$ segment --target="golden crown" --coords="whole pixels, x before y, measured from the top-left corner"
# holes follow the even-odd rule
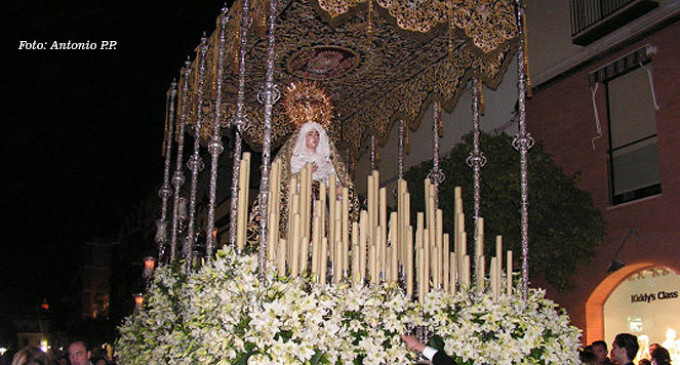
[[[292,82],[287,88],[284,98],[284,107],[287,115],[290,120],[297,128],[307,122],[315,122],[320,124],[326,129],[330,126],[333,116],[333,112],[334,108],[329,95],[320,86],[313,82],[307,81]]]

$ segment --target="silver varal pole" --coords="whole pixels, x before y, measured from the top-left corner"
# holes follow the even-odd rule
[[[375,136],[371,134],[370,139],[370,161],[369,159],[370,167],[370,171],[374,171],[377,167],[376,160],[376,143]]]
[[[405,147],[405,120],[400,118],[399,123],[399,128],[398,133],[399,131],[398,148],[398,178],[403,180],[404,174],[404,169]]]
[[[473,148],[466,161],[468,165],[473,169],[474,193],[474,203],[473,214],[475,226],[475,232],[477,232],[481,206],[481,185],[480,181],[481,173],[481,169],[486,163],[486,159],[480,149],[480,99],[481,81],[478,74],[472,79],[472,104],[471,106],[472,112]],[[475,241],[480,237],[475,234]]]
[[[209,191],[209,198],[206,229],[206,259],[211,261],[216,237],[213,233],[215,228],[215,215],[217,176],[218,164],[219,155],[223,152],[223,146],[220,135],[220,125],[222,118],[222,94],[224,71],[225,50],[226,36],[226,25],[228,21],[228,9],[226,6],[222,8],[220,18],[220,32],[218,46],[218,57],[216,77],[216,95],[213,128],[211,140],[208,143],[208,150],[211,155],[211,169]]]
[[[167,213],[168,201],[172,193],[172,189],[170,185],[170,169],[172,149],[172,145],[175,117],[175,102],[177,91],[177,83],[173,80],[167,94],[166,127],[166,134],[165,138],[166,142],[164,151],[165,161],[164,168],[163,183],[158,193],[161,200],[161,213],[160,218],[157,222],[157,232],[155,238],[158,245],[158,260],[159,264],[163,262],[165,254],[165,246],[167,243]]]
[[[275,84],[273,79],[275,55],[274,45],[275,39],[275,25],[277,0],[270,0],[270,9],[268,21],[268,41],[265,85],[263,90],[258,96],[258,100],[264,104],[263,146],[262,151],[261,181],[259,198],[260,209],[259,260],[259,273],[261,278],[265,276],[266,266],[267,238],[267,222],[269,179],[269,171],[271,147],[271,128],[273,104],[277,102],[280,97],[280,93]]]
[[[521,234],[522,256],[522,298],[525,304],[528,296],[529,266],[528,258],[529,254],[529,231],[528,210],[529,202],[528,179],[528,163],[527,156],[528,150],[533,146],[534,141],[526,129],[526,103],[527,81],[526,74],[524,30],[523,26],[525,13],[524,14],[525,0],[516,0],[516,18],[518,33],[517,72],[518,78],[518,95],[519,123],[518,132],[512,144],[520,152],[521,199]]]
[[[177,243],[180,225],[182,205],[180,194],[181,188],[184,183],[185,178],[182,172],[183,163],[184,127],[187,119],[189,79],[192,71],[190,62],[187,58],[183,71],[183,79],[181,100],[182,102],[180,116],[180,120],[178,130],[177,155],[175,167],[176,168],[172,181],[174,188],[173,217],[170,245],[170,263],[174,262],[176,258]]]
[[[236,118],[233,123],[234,129],[233,165],[232,172],[231,199],[229,241],[232,247],[236,247],[236,239],[237,221],[239,201],[239,186],[240,164],[242,145],[241,135],[247,128],[248,124],[245,109],[245,87],[247,32],[250,24],[249,15],[249,0],[242,0],[241,33],[239,55],[239,77]]]
[[[206,68],[206,54],[208,49],[206,36],[204,35],[201,40],[201,44],[199,48],[197,104],[195,113],[193,153],[188,162],[188,167],[191,172],[191,179],[189,205],[188,216],[187,232],[183,247],[183,254],[185,261],[186,271],[189,272],[191,268],[193,246],[195,242],[195,225],[196,201],[198,178],[198,173],[203,169],[204,164],[199,154],[200,150],[201,129],[203,122],[203,118],[202,105],[204,101],[205,74]]]

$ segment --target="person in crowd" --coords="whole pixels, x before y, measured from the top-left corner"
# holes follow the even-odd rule
[[[91,361],[93,365],[108,365],[108,364],[107,360],[103,357],[99,356],[97,356],[93,358],[92,357]]]
[[[407,347],[411,350],[421,354],[426,358],[431,361],[433,365],[454,365],[455,363],[454,359],[450,357],[442,351],[439,351],[423,344],[414,336],[406,335],[402,335],[401,338],[405,343]]]
[[[91,352],[88,348],[86,342],[82,340],[77,340],[72,342],[68,347],[68,357],[71,365],[93,365],[90,360],[91,356]]]
[[[29,346],[21,350],[15,354],[12,360],[11,365],[49,365],[49,359],[46,354],[36,347]]]
[[[598,340],[591,344],[592,352],[596,357],[599,365],[610,365],[612,364],[611,360],[607,357],[608,355],[608,350],[606,342],[602,340]]]
[[[612,360],[621,365],[634,365],[633,360],[636,356],[639,349],[639,345],[637,337],[631,334],[625,333],[619,333],[615,337],[610,354]]]
[[[588,365],[598,365],[598,361],[596,356],[593,352],[589,351],[586,351],[585,349],[579,353],[579,356],[581,364]]]
[[[671,360],[669,351],[665,348],[657,345],[651,353],[651,363],[654,365],[671,365]]]
[[[638,361],[638,365],[650,365],[652,364],[650,360],[648,359],[641,359]]]

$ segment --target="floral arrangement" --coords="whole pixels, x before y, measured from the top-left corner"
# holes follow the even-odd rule
[[[184,275],[171,266],[161,267],[148,291],[144,308],[129,317],[121,327],[117,348],[122,364],[413,364],[416,358],[401,341],[400,335],[420,325],[431,337],[430,345],[444,350],[460,364],[578,364],[579,330],[570,325],[567,315],[558,311],[555,304],[544,297],[544,291],[531,289],[526,305],[518,297],[502,296],[494,301],[490,294],[480,293],[473,287],[468,291],[454,295],[439,291],[429,293],[422,305],[409,301],[399,287],[389,284],[373,287],[358,285],[320,285],[307,278],[278,277],[273,270],[267,272],[265,282],[258,279],[257,256],[238,254],[228,247],[219,251],[216,257],[196,272]]]

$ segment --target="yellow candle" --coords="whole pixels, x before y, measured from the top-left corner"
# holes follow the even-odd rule
[[[289,260],[292,256],[292,252],[293,250],[292,245],[298,244],[295,235],[294,217],[299,214],[299,194],[295,193],[293,196],[292,202],[291,211],[288,218],[289,219],[288,226],[288,231],[289,233],[287,238],[289,243],[288,252]]]
[[[292,252],[290,260],[291,266],[291,277],[295,278],[298,276],[298,272],[300,259],[300,250],[301,244],[300,233],[301,223],[300,218],[300,214],[296,213],[293,218],[293,241],[289,243],[292,247]]]
[[[353,282],[358,283],[360,282],[359,267],[360,267],[359,262],[360,258],[359,249],[360,251],[359,244],[359,226],[358,222],[352,222],[352,236],[351,240],[352,248],[352,256],[351,277]]]
[[[347,187],[343,187],[342,192],[342,203],[341,205],[342,221],[341,225],[342,229],[343,256],[343,260],[342,264],[343,272],[347,271],[349,264],[348,260],[349,242],[349,230],[350,226],[349,219],[349,191]]]
[[[451,268],[449,274],[449,292],[453,294],[457,293],[457,287],[459,274],[458,265],[458,261],[457,261],[455,253],[451,253],[450,256]]]
[[[498,293],[497,290],[497,266],[496,257],[492,257],[490,261],[490,281],[491,291],[493,296],[494,302],[497,298]]]
[[[407,298],[410,299],[413,297],[413,286],[414,282],[413,273],[413,231],[411,227],[407,227],[406,248],[406,257],[407,255],[406,264],[406,282]]]
[[[443,269],[442,273],[442,277],[444,284],[444,291],[449,291],[450,280],[449,279],[451,269],[449,265],[450,261],[449,262],[450,252],[450,240],[448,234],[443,234],[443,239],[442,256],[441,254],[442,260],[442,265]]]
[[[279,241],[279,245],[277,254],[278,264],[278,275],[282,277],[285,276],[286,270],[286,239],[282,238]]]
[[[379,282],[378,277],[377,279],[376,257],[376,245],[372,244],[369,248],[369,262],[370,282],[371,284],[375,284]]]
[[[309,206],[309,193],[307,190],[307,181],[310,175],[309,168],[310,164],[306,164],[300,171],[300,179],[299,210],[301,222],[301,228],[300,230],[301,236],[307,235],[305,228],[306,226],[305,221],[308,220],[307,213]]]
[[[441,278],[442,272],[443,259],[442,257],[444,253],[443,247],[443,213],[441,209],[437,209],[435,212],[435,227],[436,231],[434,236],[435,240],[434,245],[437,249],[437,255],[434,256],[435,260],[436,271],[437,279],[437,288],[440,288],[442,277]]]
[[[318,215],[315,215],[313,219],[312,236],[312,263],[311,270],[313,279],[319,272],[319,254],[320,246],[319,248],[320,240],[320,219]]]
[[[319,214],[321,223],[320,228],[320,237],[325,237],[326,235],[325,229],[326,215],[326,209],[327,195],[326,186],[324,183],[320,183],[319,194]]]
[[[376,248],[375,256],[376,264],[376,274],[380,279],[384,273],[384,249],[383,242],[381,233],[382,231],[381,227],[378,225],[375,230],[375,237],[374,235],[375,240],[374,244]]]
[[[267,256],[269,260],[273,260],[274,252],[274,243],[278,243],[277,236],[275,229],[276,227],[274,225],[276,213],[273,211],[269,213],[268,239],[267,252]]]
[[[367,179],[367,201],[368,223],[368,227],[366,227],[370,230],[368,233],[368,237],[373,240],[373,228],[375,225],[375,212],[373,202],[375,198],[373,194],[374,177],[371,174]]]
[[[381,233],[383,238],[386,238],[387,223],[387,219],[386,196],[386,188],[382,187],[379,191],[379,210],[380,208],[379,224],[381,227],[382,231]]]
[[[463,262],[464,268],[463,279],[462,277],[461,285],[468,289],[470,288],[470,256],[466,255]]]
[[[512,296],[513,286],[513,280],[512,276],[513,264],[513,254],[511,250],[507,250],[506,277],[506,291],[508,296]]]
[[[337,197],[336,181],[335,174],[332,174],[328,176],[329,182],[329,186],[328,190],[329,200],[329,211],[330,215],[329,218],[329,222],[334,222],[336,218],[335,213],[336,213],[335,209]],[[334,233],[330,230],[334,229],[332,225],[329,225],[329,237],[334,237]]]
[[[424,252],[424,262],[425,264],[423,268],[424,270],[424,280],[426,281],[425,285],[428,285],[428,292],[431,278],[431,252],[430,235],[428,229],[423,229],[423,240],[422,245]]]
[[[479,216],[476,227],[475,246],[475,261],[476,263],[483,254],[484,256],[483,250],[484,252],[484,219]],[[479,272],[477,269],[477,274],[479,277]]]
[[[486,275],[485,262],[485,255],[481,255],[479,261],[477,265],[477,272],[478,278],[477,276],[478,288],[481,293],[485,290],[485,280],[484,280]]]
[[[419,261],[418,268],[419,276],[418,291],[419,303],[422,305],[424,301],[425,294],[428,290],[425,277],[425,269],[426,263],[425,256],[424,247],[420,247],[418,250],[418,257]]]
[[[496,259],[497,257],[496,263],[497,267],[496,268],[497,282],[499,285],[502,284],[501,275],[502,277],[502,262],[503,258],[502,253],[502,238],[499,234],[496,237]]]
[[[327,262],[328,239],[325,237],[323,237],[322,240],[321,252],[320,257],[320,263],[321,267],[319,279],[319,283],[322,284],[326,284]]]
[[[302,237],[301,242],[300,261],[300,265],[299,270],[301,274],[303,274],[308,271],[307,270],[308,265],[309,247],[309,239],[306,235]]]
[[[335,261],[333,261],[333,267],[334,271],[333,278],[333,283],[339,283],[342,278],[342,245],[341,241],[336,241],[335,248]]]
[[[433,261],[432,259],[432,279],[435,290],[439,289],[440,285],[439,278],[439,273],[438,260],[434,259]],[[437,258],[440,253],[437,246],[431,246],[431,254],[433,258]]]
[[[368,214],[366,210],[361,210],[360,214],[360,218],[359,243],[359,271],[362,283],[366,277],[366,265],[367,243],[368,221]]]
[[[398,253],[399,255],[398,247],[398,243],[396,238],[396,234],[398,223],[397,212],[390,212],[390,232],[391,256],[390,271],[391,269],[390,278],[391,281],[398,281]]]
[[[244,152],[243,157],[240,163],[240,174],[239,179],[240,183],[239,188],[239,200],[237,216],[237,247],[239,250],[243,250],[245,246],[246,227],[248,206],[247,207],[248,197],[248,160],[246,159],[246,155]]]

